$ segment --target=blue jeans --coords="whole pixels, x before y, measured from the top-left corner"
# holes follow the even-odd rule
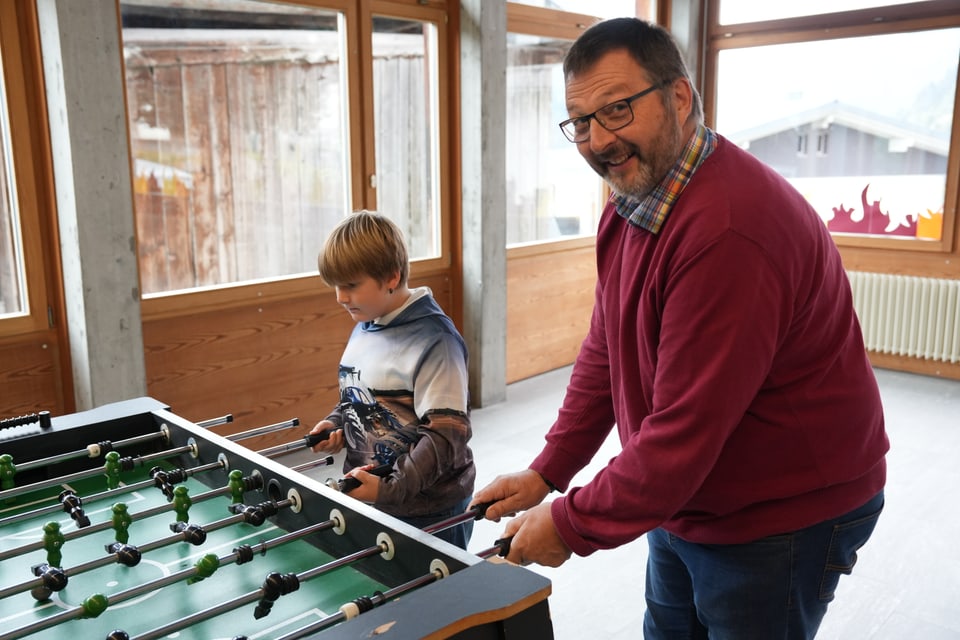
[[[719,545],[689,543],[660,529],[647,533],[649,552],[646,575],[646,611],[643,628],[645,640],[808,640],[814,638],[842,574],[850,574],[857,559],[857,551],[871,536],[884,503],[882,492],[865,504],[845,515],[795,532],[767,537],[747,544]]]
[[[470,504],[472,497],[468,497],[463,501],[444,511],[424,516],[414,517],[404,517],[400,519],[418,528],[422,529],[430,525],[463,513]],[[434,534],[437,537],[466,550],[474,527],[474,520],[470,520]]]

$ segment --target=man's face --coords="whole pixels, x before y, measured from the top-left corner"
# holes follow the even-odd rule
[[[611,187],[617,194],[641,198],[648,194],[675,164],[686,140],[682,127],[683,120],[675,105],[673,92],[677,81],[630,102],[633,115],[633,122],[615,131],[606,130],[595,118],[589,120],[590,134],[588,139],[577,144],[578,150],[587,162]],[[601,57],[592,68],[566,79],[566,103],[570,118],[590,114],[612,103],[638,93],[651,86],[643,68],[625,50],[615,50]]]

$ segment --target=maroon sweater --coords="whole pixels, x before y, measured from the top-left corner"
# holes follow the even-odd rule
[[[887,444],[879,389],[866,355],[849,285],[837,248],[817,214],[781,176],[721,137],[716,149],[696,171],[657,235],[626,222],[608,203],[597,234],[598,281],[590,330],[580,350],[558,419],[546,436],[546,447],[530,466],[563,490],[593,456],[616,424],[623,450],[584,487],[574,488],[552,503],[552,515],[560,536],[578,556],[621,545],[658,526],[694,543],[739,543],[808,526],[857,508],[884,487]]]

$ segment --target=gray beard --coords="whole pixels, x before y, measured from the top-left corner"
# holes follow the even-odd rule
[[[678,162],[685,143],[682,139],[682,130],[679,126],[675,126],[654,140],[649,154],[641,155],[634,149],[635,154],[643,159],[638,175],[626,185],[616,185],[604,176],[604,180],[618,196],[639,200],[646,198],[656,186],[660,184]]]

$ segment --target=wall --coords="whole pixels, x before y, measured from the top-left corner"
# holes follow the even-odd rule
[[[587,332],[591,315],[596,274],[593,237],[579,240],[509,249],[507,265],[507,382],[513,382],[564,366],[572,363]]]
[[[300,290],[281,296],[262,296],[256,286],[249,286],[247,300],[227,307],[204,306],[193,313],[163,309],[162,299],[146,304],[143,324],[148,394],[169,405],[175,413],[196,422],[233,414],[234,422],[213,428],[222,436],[299,418],[300,428],[243,441],[245,445],[254,449],[290,442],[306,434],[338,402],[337,379],[339,359],[353,325],[347,313],[337,304],[333,293],[316,276],[290,284]],[[453,292],[449,276],[441,274],[411,278],[411,286],[430,286],[440,306],[449,307]]]

